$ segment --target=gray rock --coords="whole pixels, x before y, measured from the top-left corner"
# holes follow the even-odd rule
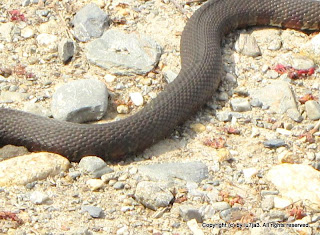
[[[309,119],[310,118],[312,120],[316,120],[320,119],[320,106],[318,102],[314,100],[310,100],[305,103],[306,112]]]
[[[98,120],[102,118],[105,113],[107,109],[108,99],[108,93],[107,88],[104,83],[100,82],[99,80],[89,79],[83,79],[81,80],[73,81],[66,84],[58,88],[54,95],[53,95],[51,108],[54,118],[62,120],[81,123],[84,122]]]
[[[35,204],[38,205],[42,204],[49,200],[49,199],[48,195],[44,193],[39,191],[34,191],[36,192],[32,192],[30,196],[30,201]]]
[[[205,206],[201,206],[199,210],[200,214],[201,213],[203,220],[207,220],[212,218],[215,214],[216,212],[213,208],[212,206],[208,205],[203,205]]]
[[[263,106],[262,102],[258,99],[254,98],[256,99],[253,99],[250,101],[250,105],[253,107],[262,107]]]
[[[169,205],[174,198],[174,197],[171,192],[167,189],[166,189],[164,184],[159,183],[155,182],[143,181],[139,183],[138,182],[135,193],[135,199],[146,207],[153,210],[157,210],[160,207],[165,207]]]
[[[286,144],[284,140],[280,139],[272,139],[270,140],[264,141],[263,143],[265,147],[270,148],[277,148],[283,146],[287,145]]]
[[[170,83],[177,77],[177,74],[174,72],[170,70],[166,70],[168,71],[164,72],[164,75],[167,82]]]
[[[125,185],[123,182],[117,182],[113,185],[113,189],[114,188],[117,190],[123,189]]]
[[[138,169],[140,174],[147,176],[152,180],[157,181],[174,181],[178,179],[186,181],[190,181],[200,183],[204,179],[208,178],[208,167],[204,164],[200,162],[191,162],[183,163],[175,162],[173,163],[151,164],[152,165],[139,166]]]
[[[227,209],[220,212],[220,218],[227,222],[230,222],[238,220],[242,218],[242,215],[243,217],[245,213],[243,212],[238,208],[229,208],[231,209]]]
[[[1,148],[0,149],[0,161],[8,159],[14,157],[28,154],[29,153],[27,149],[23,146],[6,145]]]
[[[268,106],[270,107],[270,111],[273,111],[277,113],[282,114],[286,112],[290,109],[294,109],[297,110],[297,106],[295,102],[295,98],[290,88],[289,83],[288,83],[284,81],[274,81],[270,84],[265,87],[260,89],[254,89],[250,91],[250,95],[253,99],[257,99],[262,102],[264,106]]]
[[[118,75],[124,75],[145,74],[153,69],[158,63],[161,53],[161,48],[157,43],[150,39],[133,33],[127,34],[118,30],[109,30],[104,33],[102,37],[91,42],[86,47],[87,51],[86,55],[89,61],[94,64],[106,69],[111,73]]]
[[[280,211],[276,210],[272,210],[270,213],[266,213],[261,215],[261,221],[272,222],[280,222],[284,221],[286,217],[285,212]]]
[[[226,101],[230,98],[229,97],[227,92],[220,92],[218,95],[217,99],[220,101]]]
[[[29,6],[29,5],[31,1],[29,0],[22,0],[22,1],[21,5],[25,7],[25,6]]]
[[[80,176],[81,174],[81,172],[77,171],[72,171],[74,172],[69,172],[68,175],[74,180]]]
[[[286,113],[287,113],[288,117],[289,117],[293,120],[297,122],[302,122],[303,120],[303,118],[300,113],[296,108],[291,108],[289,109],[288,109]]]
[[[261,196],[276,195],[280,194],[279,193],[279,191],[274,191],[266,190],[262,190],[261,192]]]
[[[81,159],[79,163],[79,167],[83,170],[85,170],[90,175],[95,178],[100,178],[102,175],[113,172],[113,171],[114,170],[107,166],[107,164],[100,158],[92,156],[88,156]]]
[[[188,221],[194,219],[199,223],[202,223],[203,219],[201,214],[199,210],[193,207],[184,205],[179,207],[179,211],[180,215],[183,219],[183,220],[187,222]]]
[[[96,4],[92,3],[90,3],[77,12],[73,20],[72,19],[72,23],[74,26],[74,34],[76,38],[80,41],[85,42],[91,39],[91,38],[95,38],[100,37],[103,33],[103,32],[109,25],[109,19],[107,14],[99,8]]]
[[[249,103],[247,99],[241,98],[235,98],[230,101],[232,109],[234,110],[232,111],[239,112],[243,112],[250,111],[251,109],[250,103]]]
[[[237,52],[241,53],[241,54],[253,57],[256,57],[261,55],[261,52],[259,47],[257,43],[255,38],[251,35],[245,34],[240,34],[240,35],[238,39],[235,44],[235,48]]]
[[[231,121],[232,117],[232,114],[229,112],[223,111],[221,112],[217,112],[217,113],[216,115],[218,120],[220,121],[227,122]]]
[[[94,218],[98,218],[102,217],[103,211],[100,207],[93,206],[87,205],[83,205],[81,209],[83,213],[84,212],[88,212],[90,216]]]
[[[71,60],[75,53],[75,50],[76,46],[74,41],[70,39],[66,38],[63,38],[58,45],[58,50],[59,56],[61,60],[64,64],[68,63]]]

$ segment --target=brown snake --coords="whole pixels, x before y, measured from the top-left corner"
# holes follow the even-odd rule
[[[212,96],[218,87],[222,74],[221,43],[222,37],[227,33],[236,28],[254,25],[269,25],[299,29],[318,30],[320,23],[320,2],[313,0],[211,0],[200,7],[188,21],[182,34],[181,43],[181,70],[177,78],[172,83],[168,84],[163,92],[136,114],[125,119],[107,124],[96,125],[68,123],[38,116],[23,112],[4,108],[0,108],[0,145],[10,144],[26,146],[30,151],[46,151],[58,153],[73,161],[77,161],[86,155],[96,155],[106,160],[118,160],[127,155],[141,151],[169,135],[177,125],[181,124],[204,105]]]

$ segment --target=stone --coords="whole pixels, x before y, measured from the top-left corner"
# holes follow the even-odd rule
[[[25,185],[32,182],[45,179],[49,176],[54,176],[62,172],[66,171],[69,167],[70,162],[65,158],[57,154],[44,152],[34,153],[27,155],[20,156],[13,158],[0,162],[0,186]]]
[[[72,81],[64,85],[60,86],[57,90],[53,95],[52,99],[51,110],[54,118],[61,120],[80,123],[84,122],[100,120],[104,115],[107,109],[108,101],[108,92],[107,88],[104,83],[94,79],[84,79],[80,80]]]

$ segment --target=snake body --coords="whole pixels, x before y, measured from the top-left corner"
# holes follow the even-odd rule
[[[47,151],[60,154],[73,161],[78,161],[85,155],[95,155],[107,160],[119,160],[126,156],[143,150],[169,135],[175,127],[183,123],[210,99],[219,85],[222,73],[221,40],[225,34],[239,27],[245,27],[255,25],[270,25],[288,28],[318,30],[320,23],[320,2],[313,0],[211,0],[200,7],[187,22],[181,38],[181,70],[176,79],[166,86],[165,90],[139,112],[125,119],[111,123],[98,125],[69,123],[42,117],[20,111],[0,107],[0,145],[10,144],[26,146],[30,151]]]

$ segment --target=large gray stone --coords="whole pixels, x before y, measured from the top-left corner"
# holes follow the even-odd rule
[[[208,167],[204,164],[200,162],[194,162],[182,163],[176,162],[174,163],[170,163],[154,164],[142,166],[139,166],[139,172],[143,175],[148,176],[151,180],[158,181],[173,181],[177,179],[183,180],[189,182],[189,181],[198,183],[207,178],[208,176]]]
[[[104,83],[100,82],[99,80],[89,79],[83,79],[81,80],[73,81],[66,84],[58,88],[54,95],[53,95],[51,108],[54,118],[67,121],[80,123],[85,122],[97,120],[101,119],[105,113],[107,109],[108,99],[108,93],[107,88]]]
[[[87,52],[86,54],[89,61],[94,64],[106,69],[111,73],[115,74],[122,75],[145,74],[153,69],[157,64],[161,54],[161,47],[157,43],[150,39],[134,33],[128,34],[118,30],[109,30],[104,33],[102,37],[91,42],[86,46]]]
[[[84,42],[90,40],[91,38],[95,38],[100,37],[103,33],[104,30],[109,26],[109,22],[108,15],[103,11],[95,4],[94,3],[90,3],[84,7],[78,12],[77,13],[72,21],[72,23],[74,26],[74,34],[76,38],[80,41]]]

